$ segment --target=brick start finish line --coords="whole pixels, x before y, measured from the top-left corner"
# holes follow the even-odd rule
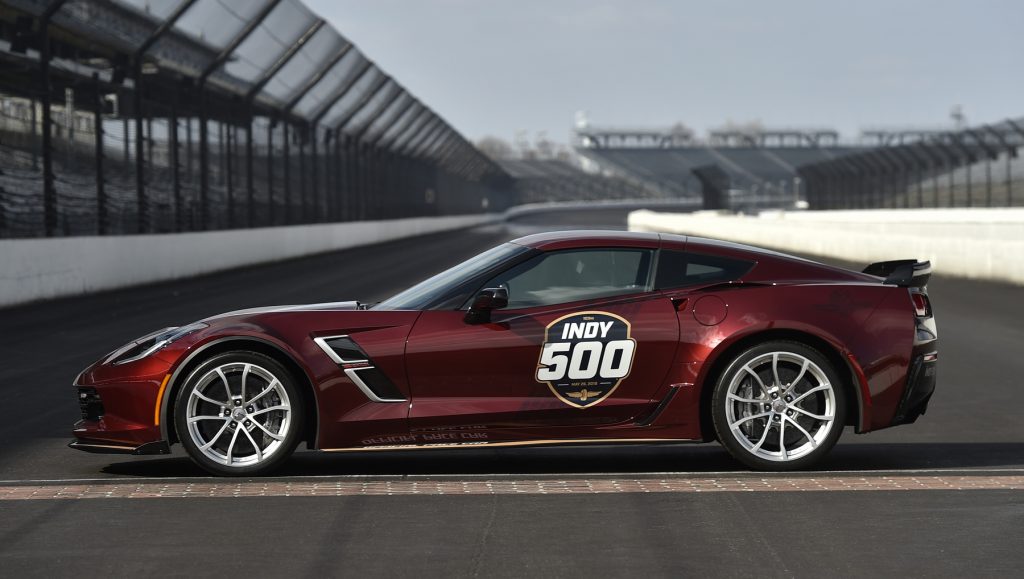
[[[490,495],[538,495],[647,493],[764,492],[846,491],[1024,490],[1024,476],[996,476],[966,475],[962,476],[809,477],[759,478],[570,479],[449,481],[439,480],[344,480],[318,481],[160,482],[20,485],[0,486],[0,500],[63,499],[101,499],[275,497]]]

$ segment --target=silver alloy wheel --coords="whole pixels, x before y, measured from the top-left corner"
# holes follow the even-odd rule
[[[807,357],[791,352],[780,351],[766,353],[753,358],[735,373],[728,386],[725,404],[725,414],[731,434],[744,449],[760,459],[779,462],[793,461],[812,452],[826,440],[835,424],[836,406],[836,391],[823,370]]]
[[[189,434],[197,449],[213,461],[231,467],[246,467],[265,462],[280,448],[291,427],[291,403],[284,385],[267,369],[252,363],[234,362],[217,366],[204,374],[189,394],[186,416]]]

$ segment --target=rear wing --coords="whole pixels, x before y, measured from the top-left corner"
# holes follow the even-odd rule
[[[883,283],[903,287],[925,287],[933,270],[929,261],[919,261],[912,259],[873,263],[863,270],[864,273],[884,278]]]

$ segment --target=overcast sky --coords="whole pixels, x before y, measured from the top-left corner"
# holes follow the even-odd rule
[[[584,110],[594,125],[667,126],[680,121],[702,132],[728,121],[759,120],[768,126],[831,126],[852,138],[860,127],[883,125],[940,125],[948,123],[951,107],[960,104],[971,125],[1024,115],[1024,1],[859,0],[855,1],[791,0],[699,1],[637,0],[305,0],[372,59],[472,140],[489,134],[512,140],[518,130],[545,131],[555,140],[567,142],[576,110]]]

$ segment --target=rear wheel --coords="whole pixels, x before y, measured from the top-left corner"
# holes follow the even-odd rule
[[[218,355],[205,362],[193,371],[178,394],[175,406],[175,423],[179,439],[194,462],[213,474],[232,476],[265,474],[280,466],[291,455],[299,441],[303,416],[302,397],[290,373],[272,358],[252,352],[238,351]]]
[[[772,341],[752,347],[735,358],[718,379],[713,396],[712,416],[718,438],[734,458],[755,469],[781,471],[805,468],[820,460],[838,441],[845,423],[846,404],[839,375],[825,357],[816,350],[802,343],[786,341]]]

